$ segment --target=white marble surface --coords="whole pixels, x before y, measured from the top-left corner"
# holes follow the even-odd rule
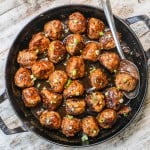
[[[0,0],[0,61],[0,94],[5,87],[4,82],[4,69],[5,63],[9,49],[13,41],[22,27],[34,17],[44,11],[57,6],[67,4],[73,4],[75,3],[86,4],[94,6],[98,6],[98,0]],[[93,146],[85,149],[91,150],[95,150],[99,149],[104,150],[134,150],[132,149],[141,150],[150,150],[150,116],[149,118],[150,110],[150,92],[148,92],[144,105],[142,110],[131,125],[123,132],[111,140],[99,145]],[[69,150],[73,148],[68,148],[55,145],[48,142],[31,132],[15,134],[15,135],[4,135],[0,129],[0,150],[13,150],[11,149],[18,150],[46,150],[50,149],[61,150]],[[150,0],[111,0],[113,11],[115,14],[123,18],[125,18],[136,15],[142,14],[146,14],[150,17]],[[21,124],[20,120],[14,115],[14,112],[8,100],[0,104],[0,115],[5,121],[7,125],[11,128],[15,127]],[[150,91],[150,86],[149,86],[148,91]],[[148,40],[147,38],[143,40]],[[150,73],[149,75],[149,80],[150,78]],[[150,85],[150,79],[149,81],[149,85]]]

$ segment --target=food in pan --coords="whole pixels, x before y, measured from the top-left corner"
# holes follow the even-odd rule
[[[115,123],[116,125],[118,116],[122,117],[126,117],[131,111],[130,107],[124,105],[124,98],[123,91],[130,91],[135,88],[138,80],[134,75],[134,71],[130,74],[125,66],[120,63],[120,59],[115,49],[115,45],[112,34],[101,20],[93,17],[87,18],[79,12],[74,12],[68,16],[67,22],[60,20],[50,20],[44,25],[44,29],[38,33],[35,33],[30,40],[28,44],[29,46],[19,51],[17,61],[20,66],[15,73],[14,78],[15,85],[22,91],[22,99],[25,106],[30,108],[31,110],[35,108],[42,108],[43,111],[39,114],[39,120],[42,126],[52,129],[59,130],[67,137],[71,137],[82,133],[87,136],[93,138],[102,133],[101,130],[111,128]],[[119,38],[121,42],[121,34],[118,32]],[[69,32],[65,32],[67,28]]]

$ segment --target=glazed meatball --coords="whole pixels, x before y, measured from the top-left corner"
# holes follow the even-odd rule
[[[61,38],[63,30],[63,26],[61,21],[59,20],[54,20],[47,22],[44,26],[44,31],[46,35],[47,36],[52,40],[59,40]]]
[[[86,102],[90,109],[91,110],[95,112],[99,112],[102,111],[102,110],[105,106],[105,99],[104,95],[100,92],[94,92],[90,94],[86,97]]]
[[[44,60],[40,60],[38,61],[33,65],[31,69],[34,76],[39,79],[48,79],[49,75],[54,71],[54,67],[53,63],[52,63],[49,61]]]
[[[73,117],[74,116],[71,116],[67,115],[67,116],[63,118],[61,127],[63,134],[67,136],[67,137],[71,137],[75,135],[75,134],[81,130],[81,120]]]
[[[83,14],[82,14],[79,12],[76,12],[72,13],[69,17],[68,26],[71,32],[76,33],[81,33],[85,32],[86,28],[86,19]]]
[[[120,91],[115,87],[111,87],[111,88],[106,89],[105,93],[106,103],[107,108],[111,108],[115,110],[118,110],[123,102],[123,93]]]
[[[83,49],[84,47],[84,41],[83,37],[79,34],[72,34],[68,36],[65,42],[66,46],[66,49],[69,54],[74,55],[79,55]]]
[[[137,79],[136,79],[127,73],[117,73],[115,81],[116,87],[121,90],[123,90],[129,92],[135,89],[135,88],[137,84]]]
[[[114,123],[115,123],[117,118],[117,114],[115,110],[111,109],[105,109],[105,110],[98,114],[97,118],[99,125],[103,128],[108,129],[106,128],[111,128]]]
[[[102,54],[101,54],[99,58],[100,63],[105,67],[111,72],[116,72],[117,68],[118,69],[120,61],[120,59],[117,53],[113,52],[106,52]]]
[[[33,51],[26,49],[25,50],[19,51],[17,58],[17,62],[21,65],[20,66],[27,68],[29,68],[29,70],[36,61],[37,59],[37,52],[35,51]]]
[[[58,112],[52,111],[47,111],[47,110],[43,112],[42,113],[40,116],[40,122],[42,125],[43,126],[53,129],[59,129],[61,125],[61,118]]]
[[[99,38],[102,32],[103,34],[105,27],[105,26],[103,22],[99,19],[95,18],[90,18],[88,22],[88,25],[87,34],[90,39],[99,39]]]
[[[69,85],[67,86],[63,92],[63,96],[66,98],[70,97],[79,96],[83,95],[84,91],[84,86],[77,80],[73,80],[75,81],[71,81]]]
[[[54,71],[54,72],[50,74],[49,79],[49,83],[54,93],[55,92],[61,93],[63,90],[68,78],[66,73],[64,71],[60,70],[58,70]]]
[[[61,41],[56,40],[56,41],[51,42],[49,46],[48,53],[48,57],[51,62],[56,63],[61,62],[59,61],[63,60],[64,57],[66,53],[66,51],[65,47]]]
[[[74,56],[72,57],[67,61],[66,70],[68,76],[73,79],[82,78],[84,76],[85,72],[85,66],[84,62],[82,58],[78,56]]]
[[[119,115],[124,115],[122,116],[127,117],[128,115],[131,111],[131,107],[129,106],[123,106],[118,112]]]
[[[36,88],[32,87],[28,87],[30,88],[26,88],[22,91],[22,95],[24,103],[26,107],[33,107],[40,103],[41,102],[41,98]]]
[[[62,95],[57,93],[54,93],[46,89],[43,89],[41,92],[42,99],[44,106],[45,107],[50,110],[55,110],[59,107],[62,102]]]
[[[115,42],[113,38],[113,36],[111,32],[112,31],[107,31],[103,34],[105,35],[102,35],[100,39],[100,43],[102,47],[102,49],[108,50],[112,49],[116,47]],[[121,34],[119,33],[117,33],[119,39],[121,42]]]
[[[43,33],[40,32],[32,36],[32,38],[29,44],[29,48],[30,50],[34,50],[35,51],[36,50],[40,52],[38,53],[42,53],[47,51],[49,46],[50,41],[49,40],[47,37],[45,37]]]
[[[18,69],[14,77],[14,79],[15,85],[21,88],[30,87],[34,85],[34,80],[32,80],[31,71],[28,69],[22,67]]]
[[[69,115],[77,115],[82,114],[85,110],[85,108],[86,104],[84,99],[70,98],[72,99],[67,99],[65,102],[66,109],[66,113]]]
[[[88,42],[82,52],[82,55],[81,55],[83,59],[95,62],[98,60],[98,55],[99,57],[100,51],[101,49],[99,44],[95,42]]]
[[[83,133],[84,133],[89,136],[92,137],[93,137],[97,136],[100,130],[98,124],[98,123],[95,117],[91,116],[88,116],[82,119],[82,127]]]
[[[93,71],[90,73],[90,80],[92,87],[93,87],[98,90],[98,89],[102,89],[106,87],[108,83],[107,77],[106,76],[104,72],[100,69],[97,69]]]

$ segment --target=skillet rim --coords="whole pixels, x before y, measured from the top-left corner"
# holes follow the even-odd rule
[[[37,132],[37,128],[36,127],[30,128],[28,124],[26,125],[26,123],[27,121],[30,125],[31,123],[24,117],[26,116],[22,116],[23,111],[20,110],[22,109],[16,109],[14,105],[15,102],[11,100],[10,95],[12,94],[11,90],[8,85],[10,84],[10,81],[7,80],[8,77],[7,73],[9,69],[8,70],[9,60],[10,54],[13,49],[13,46],[22,32],[30,23],[35,21],[40,16],[54,10],[59,10],[59,8],[67,8],[72,9],[68,7],[86,7],[94,10],[95,8],[98,10],[103,11],[102,9],[96,6],[81,4],[68,4],[66,5],[62,5],[54,7],[40,13],[36,16],[29,20],[21,29],[15,38],[11,46],[7,56],[5,68],[5,85],[7,96],[11,104],[14,111],[17,116],[21,121],[27,128],[27,130],[34,132],[37,135],[45,139],[49,142],[60,146],[69,147],[80,148],[94,146],[105,142],[110,140],[121,133],[122,132],[131,124],[137,115],[140,111],[142,107],[145,100],[145,97],[147,93],[148,81],[148,66],[145,52],[138,38],[135,33],[129,25],[122,19],[114,15],[115,20],[117,20],[125,27],[126,27],[133,36],[135,40],[138,44],[138,46],[140,49],[144,58],[144,65],[146,72],[145,76],[146,80],[146,84],[145,86],[143,98],[142,98],[139,106],[137,110],[132,117],[128,123],[122,128],[111,136],[103,140],[92,144],[84,145],[72,145],[72,143],[68,144],[59,143],[51,140],[41,135],[41,131]]]

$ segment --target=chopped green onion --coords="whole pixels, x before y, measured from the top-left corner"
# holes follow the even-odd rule
[[[45,33],[45,37],[49,37],[47,33]]]
[[[104,35],[104,32],[99,32],[99,35],[102,36]]]
[[[113,70],[114,73],[118,72],[116,71],[118,70]]]
[[[79,90],[77,93],[76,91],[76,96],[79,96],[80,94]]]
[[[77,40],[79,39],[74,39],[74,44],[77,45],[79,41]]]
[[[65,86],[66,89],[71,83],[73,81],[69,78]]]
[[[73,116],[69,115],[65,116],[69,119],[73,119]]]
[[[91,73],[95,71],[97,69],[95,67],[91,67],[93,68],[89,68],[91,69],[90,72]]]
[[[72,74],[74,77],[77,73],[77,70],[75,69],[72,70]]]
[[[96,134],[97,132],[97,130],[93,130],[93,134]]]
[[[30,76],[33,82],[37,79],[33,74]]]
[[[106,119],[102,118],[98,120],[100,122],[98,123],[103,123],[105,120]]]
[[[128,113],[123,113],[123,116],[126,117],[128,116]]]
[[[52,46],[50,47],[49,48],[50,51],[54,51],[54,46]]]
[[[108,92],[105,92],[105,96],[108,96]]]
[[[81,54],[83,50],[80,50],[80,52]]]
[[[39,49],[36,49],[36,54],[40,53],[39,52]]]
[[[128,79],[129,78],[124,78],[123,81],[125,83],[127,83]]]
[[[39,82],[37,85],[37,88],[39,88],[41,84]]]
[[[83,134],[81,138],[82,142],[84,142],[88,140],[88,136],[85,134]]]
[[[78,20],[73,20],[73,23],[76,24],[78,23]]]
[[[95,51],[95,52],[98,57],[100,51],[98,50]]]
[[[46,124],[50,124],[50,118],[48,118],[50,117],[46,118]]]

